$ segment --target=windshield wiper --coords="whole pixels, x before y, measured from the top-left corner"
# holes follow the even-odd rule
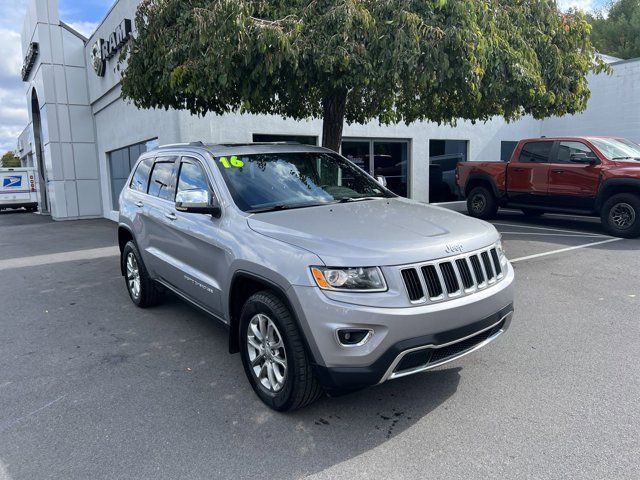
[[[248,210],[247,209],[247,213],[262,213],[276,211],[304,208],[327,205],[329,203],[305,203],[303,204],[279,204],[266,207],[261,207]]]
[[[614,157],[613,160],[625,160],[627,159],[640,160],[640,158],[636,157],[629,156],[625,156],[623,157]]]
[[[380,199],[384,198],[386,197],[374,196],[371,196],[367,197],[347,197],[337,200],[336,203],[346,203],[364,201]]]

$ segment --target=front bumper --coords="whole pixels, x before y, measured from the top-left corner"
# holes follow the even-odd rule
[[[315,362],[319,380],[328,391],[357,389],[390,379],[430,369],[461,357],[493,341],[509,327],[513,311],[513,268],[509,264],[505,278],[495,285],[478,293],[450,301],[407,308],[387,308],[360,306],[337,302],[328,298],[318,288],[306,287],[294,287],[299,318]],[[367,343],[358,347],[344,347],[337,342],[335,332],[341,328],[370,329],[375,333]],[[415,368],[398,370],[405,356],[417,351],[429,356],[424,364],[415,363]],[[441,350],[436,354],[430,355],[436,350]],[[452,355],[442,355],[446,351]]]

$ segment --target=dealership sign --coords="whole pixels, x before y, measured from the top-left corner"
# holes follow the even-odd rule
[[[105,74],[107,61],[117,53],[131,36],[132,24],[130,19],[124,19],[109,36],[106,40],[101,38],[96,41],[91,48],[91,63],[97,75],[101,77]]]
[[[27,53],[24,60],[23,65],[21,72],[22,80],[27,81],[37,58],[39,50],[39,44],[36,42],[31,42],[29,46]]]

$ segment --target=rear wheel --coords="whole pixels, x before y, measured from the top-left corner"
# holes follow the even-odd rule
[[[130,297],[134,304],[141,308],[147,308],[156,305],[160,302],[162,296],[162,292],[148,274],[136,245],[133,241],[129,241],[125,246],[122,253],[121,260],[127,288]]]
[[[270,291],[263,291],[255,294],[248,299],[242,309],[240,320],[240,338],[242,359],[246,375],[256,394],[267,406],[278,411],[289,411],[307,406],[321,396],[323,392],[313,372],[312,366],[304,346],[301,335],[291,313],[281,300]]]
[[[485,187],[480,186],[472,189],[467,198],[467,205],[468,213],[473,217],[487,220],[495,217],[498,210],[498,205],[497,200],[491,191]]]
[[[612,235],[623,238],[635,238],[640,236],[640,196],[629,193],[622,193],[613,196],[604,203],[601,214],[601,219],[604,227]]]
[[[540,210],[530,209],[522,209],[523,214],[528,217],[539,217],[543,215],[545,213],[544,212]]]

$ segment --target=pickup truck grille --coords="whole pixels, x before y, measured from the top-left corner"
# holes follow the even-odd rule
[[[504,274],[495,246],[472,253],[417,265],[408,266],[401,269],[401,275],[410,301],[415,304],[442,301],[468,295],[494,284],[504,278]]]

